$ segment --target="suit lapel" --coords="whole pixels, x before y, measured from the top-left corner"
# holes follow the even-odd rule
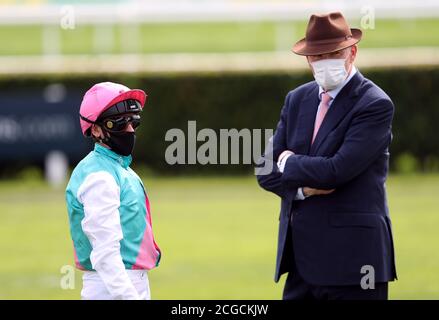
[[[358,71],[349,82],[342,89],[338,94],[332,103],[325,117],[317,134],[314,142],[311,147],[310,155],[315,155],[323,142],[330,132],[336,127],[346,114],[350,110],[352,106],[352,100],[358,93],[358,88],[364,77]]]
[[[318,86],[315,86],[308,94],[301,103],[301,107],[299,112],[297,126],[297,133],[298,141],[296,150],[294,150],[295,153],[300,154],[308,155],[309,154],[315,119],[319,103],[318,94]]]

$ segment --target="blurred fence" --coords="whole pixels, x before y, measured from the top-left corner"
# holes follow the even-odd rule
[[[338,10],[343,12],[347,17],[354,19],[360,18],[371,9],[375,11],[378,19],[389,18],[405,18],[436,17],[439,13],[439,1],[435,0],[416,1],[412,0],[399,0],[398,2],[374,0],[360,1],[340,0],[336,1],[316,0],[279,0],[275,1],[261,0],[208,0],[200,1],[192,0],[172,1],[136,0],[127,1],[115,0],[106,0],[102,1],[43,1],[37,6],[34,1],[29,1],[29,5],[19,5],[27,2],[16,1],[2,7],[0,3],[0,24],[14,25],[31,24],[51,24],[60,26],[70,7],[76,22],[80,24],[98,24],[125,23],[130,24],[149,23],[207,22],[226,21],[279,21],[306,20],[311,14]]]
[[[87,56],[74,57],[70,56],[59,57],[49,56],[42,59],[32,56],[16,56],[0,57],[0,77],[9,77],[37,75],[48,77],[56,75],[63,76],[81,76],[90,73],[103,76],[117,74],[126,74],[141,73],[150,75],[208,73],[215,72],[225,73],[246,72],[292,72],[308,70],[308,65],[304,57],[293,54],[288,49],[283,52],[203,53],[132,54],[114,54],[98,55],[93,57]],[[378,48],[374,49],[362,48],[360,42],[360,49],[356,59],[356,65],[362,68],[384,68],[430,66],[439,65],[439,47],[385,48]]]

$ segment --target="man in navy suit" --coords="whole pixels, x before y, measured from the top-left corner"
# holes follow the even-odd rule
[[[350,29],[341,13],[336,12],[325,15],[311,15],[305,38],[294,44],[293,53],[306,56],[315,80],[288,92],[275,133],[262,159],[267,168],[267,163],[272,162],[272,171],[258,174],[258,182],[265,189],[281,197],[281,207],[275,280],[277,282],[282,274],[288,272],[283,295],[283,299],[314,299],[321,300],[344,299],[377,299],[384,300],[388,298],[388,282],[396,279],[393,239],[386,197],[385,183],[388,171],[389,147],[392,138],[391,127],[394,111],[393,103],[383,90],[362,75],[354,66],[358,43],[363,35],[360,29]]]

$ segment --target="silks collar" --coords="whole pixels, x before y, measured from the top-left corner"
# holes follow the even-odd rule
[[[131,155],[125,156],[123,156],[97,143],[95,143],[94,151],[105,156],[107,156],[117,161],[120,165],[126,169],[127,168],[128,168],[132,161],[132,157]]]

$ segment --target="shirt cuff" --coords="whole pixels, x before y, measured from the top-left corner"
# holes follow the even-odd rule
[[[287,160],[293,153],[289,153],[291,154],[281,155],[280,159],[282,160],[278,161],[277,165],[280,172],[283,173],[284,171],[284,170]]]
[[[298,188],[296,195],[295,200],[305,200],[306,198],[306,197],[303,193],[303,188]]]

